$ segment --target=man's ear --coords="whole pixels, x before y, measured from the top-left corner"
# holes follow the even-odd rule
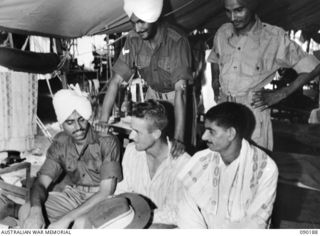
[[[234,140],[236,138],[237,134],[237,132],[235,128],[234,127],[230,127],[229,129],[228,127],[228,136],[230,141]]]
[[[160,138],[162,133],[161,130],[157,129],[156,129],[152,132],[152,137],[153,135],[154,139],[159,139]]]

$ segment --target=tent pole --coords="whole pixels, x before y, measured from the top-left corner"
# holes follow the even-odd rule
[[[68,88],[66,76],[66,72],[62,72],[60,79],[61,79],[63,89],[67,89]]]
[[[50,93],[52,98],[53,98],[53,94],[50,83],[48,78],[44,79],[46,80],[48,87]]]

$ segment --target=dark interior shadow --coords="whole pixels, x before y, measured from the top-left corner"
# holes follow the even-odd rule
[[[283,183],[278,183],[277,194],[276,201],[275,202],[271,220],[272,224],[272,228],[319,228],[320,222],[320,192],[299,187]]]
[[[271,219],[272,228],[282,228],[283,221],[298,221],[299,217],[301,214],[301,210],[304,206],[305,198],[304,192],[298,187],[291,184],[285,183],[291,180],[287,179],[285,173],[294,172],[296,176],[295,179],[299,179],[302,170],[300,165],[298,161],[291,157],[289,153],[275,153],[275,152],[270,155],[277,165],[279,172],[276,200],[275,201]]]

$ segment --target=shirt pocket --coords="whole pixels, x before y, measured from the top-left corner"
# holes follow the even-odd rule
[[[150,56],[144,54],[140,54],[138,57],[137,63],[137,67],[140,69],[142,69],[150,66],[150,62],[151,60]]]
[[[68,173],[73,173],[77,168],[77,158],[71,155],[69,155],[64,158],[66,158],[65,161],[65,168]]]
[[[100,171],[100,169],[102,165],[102,161],[100,152],[94,151],[91,152],[91,157],[87,162],[88,169],[94,172],[99,173]]]
[[[254,77],[260,75],[264,69],[265,66],[264,65],[262,58],[257,55],[248,55],[250,56],[246,56],[242,62],[241,65],[242,74],[247,76]]]
[[[159,57],[158,64],[159,67],[163,70],[169,73],[172,73],[174,67],[174,63],[172,61],[171,63],[170,57],[165,56],[163,57]]]

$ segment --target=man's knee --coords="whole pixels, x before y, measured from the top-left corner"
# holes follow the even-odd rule
[[[91,228],[92,230],[92,227],[93,229],[92,224],[89,223],[86,216],[84,215],[85,216],[81,216],[77,218],[74,222],[73,226],[71,227],[74,229],[89,229]]]
[[[24,222],[28,216],[30,212],[31,207],[30,203],[26,203],[20,207],[18,215],[18,218],[20,222]]]

